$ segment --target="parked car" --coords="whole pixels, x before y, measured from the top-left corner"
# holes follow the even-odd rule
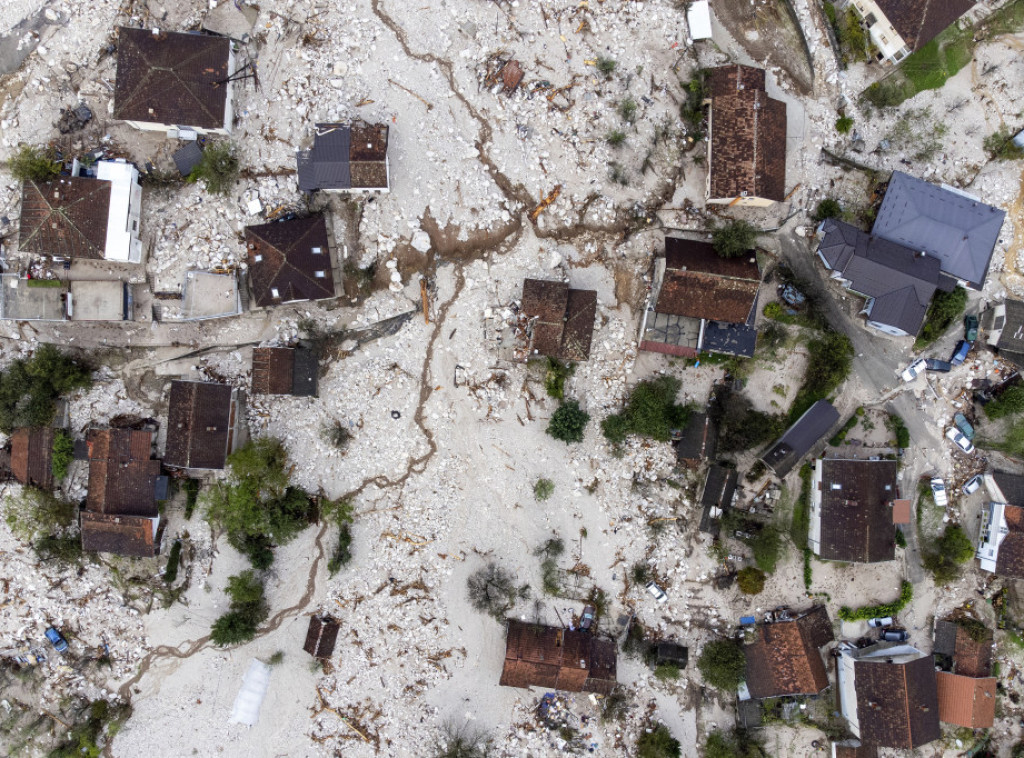
[[[877,617],[869,620],[868,625],[873,628],[881,628],[891,626],[894,622],[892,617]]]
[[[974,476],[965,483],[962,488],[962,492],[966,495],[972,494],[979,489],[983,481],[983,476],[979,474]]]
[[[593,624],[595,619],[596,607],[588,605],[583,608],[580,620],[580,628],[584,630],[589,630]]]
[[[951,357],[950,361],[953,366],[961,365],[965,360],[972,346],[971,343],[965,340],[961,340],[957,345]]]
[[[658,604],[663,604],[668,601],[667,595],[663,589],[658,586],[655,582],[652,581],[647,583],[646,589],[654,598]]]
[[[946,432],[945,436],[966,454],[970,455],[974,453],[975,449],[972,443],[964,434],[954,427],[950,427]]]
[[[953,366],[950,362],[942,360],[929,358],[931,359],[925,359],[926,363],[926,368],[928,371],[941,372],[949,372]]]
[[[905,630],[887,630],[882,633],[881,638],[884,641],[903,642],[909,640],[909,633]]]
[[[48,640],[53,646],[57,652],[62,653],[66,652],[68,649],[68,643],[58,630],[52,627],[45,630],[45,635]]]
[[[942,478],[937,477],[930,480],[930,485],[934,500],[936,505],[945,508],[948,504],[948,498],[946,488]]]
[[[973,427],[962,413],[956,413],[953,420],[955,425],[969,440],[973,440],[975,435],[975,431]]]
[[[904,382],[913,382],[926,368],[926,363],[925,359],[917,359],[900,374]]]
[[[978,338],[979,320],[977,315],[969,314],[964,317],[964,339],[970,342],[974,342]]]

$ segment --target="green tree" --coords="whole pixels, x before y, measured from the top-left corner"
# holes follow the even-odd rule
[[[590,415],[580,409],[577,400],[564,401],[553,414],[546,430],[547,434],[559,440],[569,443],[579,442],[583,440],[585,428],[590,419]]]
[[[1024,413],[1024,385],[1017,385],[1007,389],[996,399],[991,401],[984,406],[985,415],[992,419],[999,419],[1008,416],[1014,416]]]
[[[714,249],[721,257],[730,258],[742,256],[750,252],[761,233],[758,229],[747,222],[742,220],[735,220],[728,223],[714,228],[712,232],[712,245]]]
[[[741,648],[735,641],[727,639],[721,639],[709,642],[704,647],[698,662],[698,667],[706,683],[715,688],[731,692],[736,691],[745,674],[745,657]]]
[[[650,726],[642,731],[637,741],[637,758],[679,758],[681,751],[681,745],[672,735],[669,729],[663,723]]]
[[[59,176],[61,167],[52,148],[43,149],[27,145],[22,145],[10,160],[8,164],[8,168],[14,178],[20,182],[30,181],[40,183],[49,181]]]
[[[479,611],[487,613],[503,624],[506,615],[514,606],[516,601],[527,596],[529,592],[528,586],[517,587],[511,574],[496,564],[491,562],[472,574],[467,581],[468,596],[472,606]]]
[[[705,758],[762,758],[767,755],[761,745],[750,737],[746,730],[736,729],[729,733],[716,730],[707,736],[704,754]]]
[[[351,527],[354,517],[354,505],[349,497],[335,500],[323,500],[322,505],[322,512],[325,518],[337,525],[339,532],[337,545],[328,564],[328,571],[332,576],[351,560],[351,546],[352,538]]]
[[[840,204],[835,198],[823,198],[818,204],[812,218],[814,221],[819,223],[830,218],[839,218],[842,214],[842,209]]]
[[[575,363],[564,364],[554,358],[547,357],[547,369],[545,375],[545,387],[546,391],[549,396],[559,400],[564,399],[564,387],[566,379],[574,374],[576,366]]]
[[[240,164],[235,146],[229,142],[211,142],[206,144],[200,161],[188,176],[186,181],[193,183],[204,180],[207,191],[213,194],[224,195],[230,194],[239,176]]]
[[[211,632],[211,641],[220,646],[246,642],[254,638],[260,625],[269,615],[269,607],[265,599],[263,583],[250,569],[229,578],[226,591],[230,599],[229,612],[216,619]]]
[[[958,286],[951,292],[936,291],[926,314],[925,323],[914,345],[915,349],[920,349],[930,344],[939,338],[954,322],[958,320],[966,307],[968,296],[966,289]]]
[[[226,481],[217,483],[205,490],[206,517],[212,525],[224,529],[232,545],[249,555],[258,568],[267,568],[271,559],[270,545],[287,543],[308,525],[310,505],[309,495],[300,488],[289,486],[287,453],[281,441],[275,438],[262,438],[251,441],[228,457],[229,476]]]
[[[847,116],[841,116],[836,120],[835,126],[837,131],[842,134],[848,134],[851,130],[854,123],[854,118]]]
[[[789,421],[794,422],[817,401],[825,399],[842,384],[850,372],[854,351],[852,344],[845,334],[829,331],[808,343],[808,351],[810,358],[801,387],[790,410]]]
[[[90,372],[86,367],[51,345],[45,344],[40,346],[30,358],[14,360],[0,375],[0,431],[9,434],[17,427],[49,426],[56,412],[56,401],[63,395],[92,386]]]
[[[690,413],[690,409],[675,402],[681,383],[679,379],[669,376],[663,376],[641,382],[633,389],[622,412],[607,417],[601,424],[603,435],[611,442],[617,444],[624,442],[629,433],[644,436],[660,441],[670,441],[672,431],[685,425]]]
[[[5,519],[15,537],[25,542],[31,542],[50,535],[73,524],[77,513],[77,508],[75,504],[61,499],[48,491],[26,486],[22,488],[19,494],[6,497],[4,501],[4,511]]]
[[[764,589],[766,574],[756,567],[747,567],[738,571],[737,580],[737,585],[743,594],[754,595],[761,593]]]

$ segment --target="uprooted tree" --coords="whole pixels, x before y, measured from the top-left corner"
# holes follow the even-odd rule
[[[495,563],[489,563],[472,574],[467,581],[468,598],[476,610],[487,613],[500,622],[504,622],[506,615],[519,599],[525,599],[529,594],[529,585],[517,586],[513,576]]]

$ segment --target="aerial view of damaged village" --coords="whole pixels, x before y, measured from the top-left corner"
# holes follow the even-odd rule
[[[1024,0],[0,0],[0,756],[32,758],[540,758],[569,755],[627,758],[1024,758]]]

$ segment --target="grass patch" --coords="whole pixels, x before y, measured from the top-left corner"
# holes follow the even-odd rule
[[[829,444],[835,448],[843,444],[848,433],[856,426],[864,412],[861,406],[834,436],[830,439]]]
[[[539,478],[534,486],[533,490],[535,497],[538,501],[542,502],[550,498],[554,491],[555,486],[552,480],[545,478]]]
[[[1016,385],[1007,389],[997,398],[984,405],[984,411],[987,417],[994,420],[1024,412],[1024,385]]]
[[[52,449],[51,467],[54,480],[59,482],[67,476],[68,470],[74,456],[74,442],[72,438],[65,430],[61,429],[55,433]]]
[[[925,323],[913,346],[915,350],[923,349],[938,339],[963,313],[967,303],[968,294],[965,288],[959,286],[950,293],[936,291],[926,315]]]
[[[790,528],[790,537],[796,547],[800,549],[806,548],[808,541],[810,514],[811,481],[813,472],[811,464],[804,462],[799,471],[799,477],[801,481],[801,490],[794,506]]]
[[[984,446],[992,448],[1011,456],[1020,459],[1024,458],[1024,418],[1019,418],[1012,422],[1001,438],[986,439],[981,441]]]

